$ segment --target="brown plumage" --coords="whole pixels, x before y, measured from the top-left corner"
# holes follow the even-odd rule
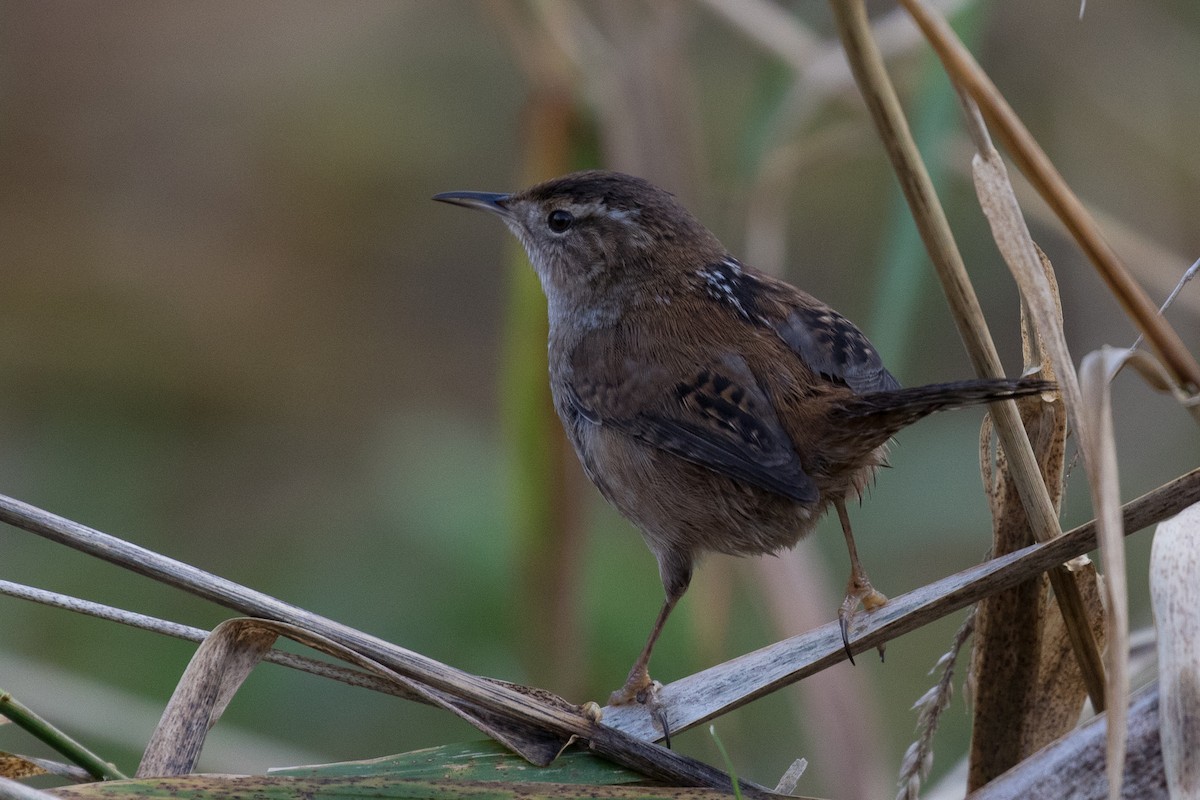
[[[511,195],[451,191],[434,199],[498,213],[525,246],[549,301],[550,378],[556,409],[586,471],[605,498],[638,527],[657,561],[667,596],[650,638],[613,703],[647,699],[649,655],[665,620],[689,584],[694,564],[706,551],[740,555],[769,553],[792,547],[832,504],[837,509],[851,555],[851,580],[839,615],[845,640],[850,618],[860,601],[870,609],[887,600],[873,588],[857,559],[844,501],[858,496],[884,461],[887,440],[901,428],[936,410],[1046,391],[1053,385],[1035,380],[971,381],[901,389],[865,336],[846,318],[809,294],[737,261],[673,196],[643,180],[618,173],[593,171],[570,174]]]

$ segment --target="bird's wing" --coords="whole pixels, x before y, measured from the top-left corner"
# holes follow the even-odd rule
[[[778,420],[771,404],[742,357],[726,356],[695,370],[669,371],[660,361],[611,355],[604,369],[575,370],[566,398],[578,414],[592,423],[610,427],[703,467],[801,502],[817,502],[819,494],[814,481],[804,470],[792,442]]]
[[[842,382],[857,394],[898,389],[900,384],[883,365],[878,353],[863,333],[843,315],[816,300],[810,304],[794,305],[786,315],[772,324],[776,332],[793,351],[802,358],[809,367],[826,378]]]
[[[884,367],[877,352],[862,332],[845,317],[814,297],[780,280],[742,264],[730,256],[721,261],[708,265],[697,272],[711,298],[724,305],[749,324],[769,326],[813,372],[832,382],[845,385],[858,394],[899,388],[899,383]]]

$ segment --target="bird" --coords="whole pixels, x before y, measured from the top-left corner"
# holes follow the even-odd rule
[[[902,388],[863,333],[843,315],[805,291],[739,261],[674,195],[638,177],[602,169],[567,174],[512,193],[451,191],[432,199],[497,215],[523,245],[547,299],[549,378],[554,407],[587,475],[607,501],[639,529],[658,566],[666,597],[623,687],[611,695],[609,704],[654,703],[659,685],[649,675],[650,656],[668,617],[689,586],[697,562],[709,552],[741,556],[777,553],[790,548],[811,531],[831,505],[837,512],[852,567],[838,618],[846,653],[851,656],[849,629],[859,606],[871,611],[888,601],[872,584],[858,556],[845,504],[860,497],[886,459],[888,442],[901,429],[934,411],[1051,391],[1054,384],[1032,378],[971,380]]]

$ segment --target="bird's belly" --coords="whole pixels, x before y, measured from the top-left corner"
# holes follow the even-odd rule
[[[810,531],[826,505],[824,498],[814,504],[805,504],[728,477],[620,433],[591,424],[572,437],[587,474],[609,502],[638,527],[653,552],[671,551],[696,557],[707,551],[738,555],[763,554],[789,548]]]

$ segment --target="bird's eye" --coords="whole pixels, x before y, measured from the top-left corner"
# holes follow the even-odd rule
[[[551,231],[555,233],[563,233],[571,227],[575,220],[574,216],[569,212],[561,209],[557,209],[549,213],[547,220],[547,224]]]

